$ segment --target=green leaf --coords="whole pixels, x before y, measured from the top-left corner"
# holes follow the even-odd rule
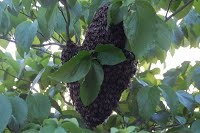
[[[0,123],[0,132],[3,132],[7,125],[11,116],[12,112],[12,107],[10,102],[8,98],[5,96],[1,94],[0,95],[0,112],[1,116]]]
[[[122,1],[117,1],[113,3],[112,3],[110,7],[109,8],[108,13],[108,24],[117,24],[123,21],[124,16],[127,15],[128,11],[128,10],[127,6],[122,6]],[[111,19],[111,22],[109,22],[110,21]]]
[[[52,74],[51,75],[50,77],[58,81],[67,82],[74,82],[79,80],[85,77],[89,71],[91,66],[91,60],[90,53],[87,51],[80,51],[77,55],[72,58],[62,66],[60,68],[58,71]]]
[[[26,103],[23,99],[20,98],[15,96],[16,97],[11,97],[9,98],[12,105],[12,113],[15,118],[16,118],[17,122],[22,125],[25,121],[27,119],[28,111],[28,107]]]
[[[65,128],[59,127],[55,129],[54,132],[55,133],[68,133],[63,129]]]
[[[59,1],[57,0],[39,0],[39,2],[42,6],[47,7],[51,6],[57,4],[55,3]]]
[[[65,122],[61,124],[61,127],[65,129],[66,132],[75,133],[80,133],[81,131],[82,130],[78,127],[77,126],[77,125],[71,122]]]
[[[18,25],[15,32],[16,43],[17,49],[21,56],[24,57],[24,53],[26,53],[26,55],[29,51],[35,36],[36,36],[37,31],[38,27],[38,23],[36,19],[33,23],[32,23],[28,21],[26,21]]]
[[[187,84],[189,85],[194,82],[195,87],[197,87],[197,89],[200,89],[200,64],[198,63],[190,69],[187,76]]]
[[[200,130],[200,119],[197,120],[192,123],[192,124],[191,128],[193,132],[194,133],[199,133],[200,132],[199,128]]]
[[[54,133],[54,132],[56,128],[56,127],[51,125],[47,125],[47,126],[42,127],[39,132],[40,133]]]
[[[157,122],[155,123],[157,123],[162,126],[160,127],[163,127],[163,129],[166,125],[170,116],[170,114],[168,112],[164,111],[160,111],[160,112],[153,114],[152,117],[153,120]]]
[[[177,113],[178,99],[178,98],[175,92],[172,88],[166,86],[162,86],[160,87],[159,87],[162,92],[163,98],[164,96],[166,103],[167,101],[167,104],[169,107],[172,114],[175,115]]]
[[[99,44],[101,45],[97,45],[95,49],[96,52],[98,53],[97,58],[103,66],[104,65],[115,65],[122,62],[126,60],[126,58],[121,49],[118,48],[113,46],[114,45],[108,44]]]
[[[182,125],[184,125],[186,123],[186,119],[183,117],[179,116],[175,116],[176,120]]]
[[[171,33],[167,26],[156,14],[154,10],[150,4],[148,2],[144,1],[136,1],[134,5],[132,7],[124,21],[124,27],[125,33],[128,39],[129,44],[133,52],[136,56],[139,59],[144,57],[149,58],[155,56],[159,59],[163,60],[162,56],[158,56],[161,52],[159,51],[166,51],[169,49],[171,42]]]
[[[81,100],[85,106],[87,106],[91,104],[96,98],[97,97],[101,87],[102,81],[103,83],[104,73],[102,67],[98,62],[94,61],[93,60],[90,70],[81,83],[80,88],[80,96]]]
[[[26,100],[28,107],[28,114],[29,120],[42,121],[47,118],[48,118],[48,116],[50,112],[50,110],[51,104],[49,99],[48,96],[43,95],[39,93],[35,93],[37,94],[29,95],[27,96]]]
[[[10,25],[11,27],[10,22],[10,18],[7,12],[3,11],[2,9],[2,12],[0,8],[0,34],[6,35],[10,29]]]
[[[200,104],[200,94],[199,94],[195,96],[195,101]]]
[[[149,86],[139,89],[139,91],[137,95],[137,99],[138,103],[139,111],[140,116],[147,120],[151,117],[154,112],[155,114],[156,108],[156,107],[159,103],[160,99],[160,91],[155,87],[150,87]]]
[[[188,110],[192,111],[193,110],[195,106],[195,102],[193,96],[190,94],[184,91],[180,90],[176,92],[177,95],[179,100]]]
[[[10,42],[2,39],[0,39],[0,47],[4,48],[5,49],[6,49],[9,43]]]
[[[34,129],[30,129],[30,130],[23,131],[22,133],[38,133],[38,130]]]
[[[194,6],[196,11],[200,14],[200,7],[199,4],[200,6],[200,1],[199,0],[197,1],[198,0],[194,1]]]
[[[24,6],[26,11],[29,12],[30,12],[32,1],[33,0],[22,0],[22,2]]]

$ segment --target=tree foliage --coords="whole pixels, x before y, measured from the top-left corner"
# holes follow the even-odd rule
[[[9,133],[9,132],[38,133],[65,133],[69,132],[76,133],[100,132],[123,133],[137,132],[142,133],[155,131],[160,132],[193,132],[198,133],[200,126],[200,62],[196,61],[194,65],[186,61],[176,68],[171,69],[164,73],[161,79],[154,77],[163,72],[158,68],[151,68],[152,64],[158,62],[165,63],[168,51],[173,55],[176,49],[183,47],[198,48],[200,41],[200,0],[89,0],[1,0],[0,3],[0,116],[0,132]],[[87,129],[79,114],[74,110],[72,102],[68,95],[70,91],[66,88],[65,83],[78,81],[81,85],[80,92],[81,99],[85,106],[89,105],[94,101],[98,94],[104,77],[102,65],[115,65],[122,62],[126,59],[122,51],[118,48],[108,44],[104,45],[99,44],[94,50],[88,51],[83,50],[63,65],[60,60],[61,50],[69,39],[79,45],[83,42],[87,28],[91,22],[95,12],[103,5],[108,2],[111,3],[108,13],[108,24],[117,24],[122,21],[127,40],[126,49],[134,53],[139,63],[137,73],[132,79],[130,86],[122,94],[118,107],[110,117],[102,124],[92,130]],[[9,54],[8,50],[17,48],[15,52]],[[185,53],[186,56],[193,53]],[[190,91],[192,85],[194,90]],[[96,54],[97,58],[92,57]]]

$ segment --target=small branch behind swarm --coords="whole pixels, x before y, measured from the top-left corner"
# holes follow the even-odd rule
[[[69,32],[70,26],[70,16],[69,7],[67,1],[68,0],[61,0],[61,1],[65,8],[67,16],[67,20],[65,17],[63,12],[61,8],[58,9],[61,11],[61,12],[65,20],[66,24],[66,28],[67,38],[66,39],[67,41],[70,40],[70,30]]]
[[[165,22],[166,22],[174,16],[180,12],[190,4],[195,0],[190,0],[186,3],[172,14],[168,17],[165,18]]]

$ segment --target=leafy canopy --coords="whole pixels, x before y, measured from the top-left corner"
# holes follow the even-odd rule
[[[200,107],[200,64],[197,60],[194,65],[187,61],[183,62],[180,66],[166,71],[156,67],[154,69],[153,64],[159,62],[165,64],[167,53],[174,54],[176,50],[181,47],[199,48],[200,36],[200,0],[102,0],[0,0],[0,117],[0,132],[47,133],[64,133],[71,132],[77,133],[81,132],[85,133],[102,132],[120,133],[139,132],[199,132],[200,115],[198,111]],[[112,24],[117,24],[123,21],[123,25],[126,38],[126,49],[134,53],[138,62],[138,70],[136,75],[132,78],[130,86],[122,94],[118,107],[112,115],[102,124],[93,130],[86,129],[85,125],[80,116],[74,109],[70,99],[67,96],[69,92],[66,83],[76,82],[80,82],[80,97],[85,106],[90,105],[96,98],[99,92],[104,78],[103,65],[115,65],[126,60],[122,50],[109,44],[98,44],[94,51],[81,51],[62,66],[60,61],[61,50],[69,39],[79,45],[83,42],[86,30],[93,18],[95,12],[103,5],[110,1],[109,9],[107,14],[108,26]],[[156,78],[156,75],[162,75],[162,78]],[[185,53],[186,56],[193,53]]]

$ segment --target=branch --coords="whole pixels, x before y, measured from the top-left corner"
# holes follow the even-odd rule
[[[66,27],[67,37],[69,37],[65,40],[70,40],[70,35],[69,31],[70,25],[70,14],[68,5],[67,0],[63,0],[61,1],[65,7],[67,15],[67,22],[65,18],[66,24]],[[61,14],[62,12],[64,19],[65,17],[64,18],[64,14],[61,10]]]
[[[31,47],[42,47],[52,45],[56,45],[61,47],[65,47],[66,46],[61,43],[49,43],[47,44],[32,44]],[[0,36],[0,40],[1,39],[11,42],[16,43],[16,41],[11,39],[12,38],[5,38],[2,36]]]
[[[32,17],[28,15],[23,12],[19,12],[22,14],[31,19],[35,19],[36,18],[32,18]],[[37,31],[37,33],[39,33],[44,39],[49,40],[49,39],[44,36],[41,32]],[[61,42],[52,35],[51,37],[55,40],[60,43]]]
[[[43,52],[52,56],[56,58],[59,58],[60,60],[60,57],[49,52],[41,49],[40,48],[32,47],[33,49]]]
[[[166,22],[170,19],[181,11],[191,3],[195,0],[191,0],[186,3],[184,4],[186,5],[184,5],[177,10],[175,12],[165,19],[165,23]]]
[[[166,129],[167,128],[180,127],[185,125],[189,125],[193,123],[191,122],[189,122],[182,125],[180,124],[174,124],[168,125],[164,128]],[[149,130],[150,132],[154,131],[163,130],[163,128],[161,127],[154,127]]]
[[[0,40],[1,39],[11,42],[15,43],[15,40],[13,40],[10,38],[5,38],[2,36],[0,36]]]
[[[42,47],[52,45],[56,45],[62,47],[66,46],[60,43],[49,43],[47,44],[32,44],[31,47]]]
[[[69,102],[65,100],[65,98],[61,92],[59,92],[61,97],[62,97],[62,98],[65,104],[66,103],[68,105],[73,106],[72,103]]]
[[[168,13],[171,6],[171,4],[173,0],[170,0],[167,10],[165,17],[165,19],[167,19]]]
[[[33,83],[30,81],[25,79],[19,78],[14,75],[11,74],[5,70],[4,70],[2,66],[1,65],[0,71],[2,71],[14,78],[18,79],[19,80],[25,81],[29,83]]]

